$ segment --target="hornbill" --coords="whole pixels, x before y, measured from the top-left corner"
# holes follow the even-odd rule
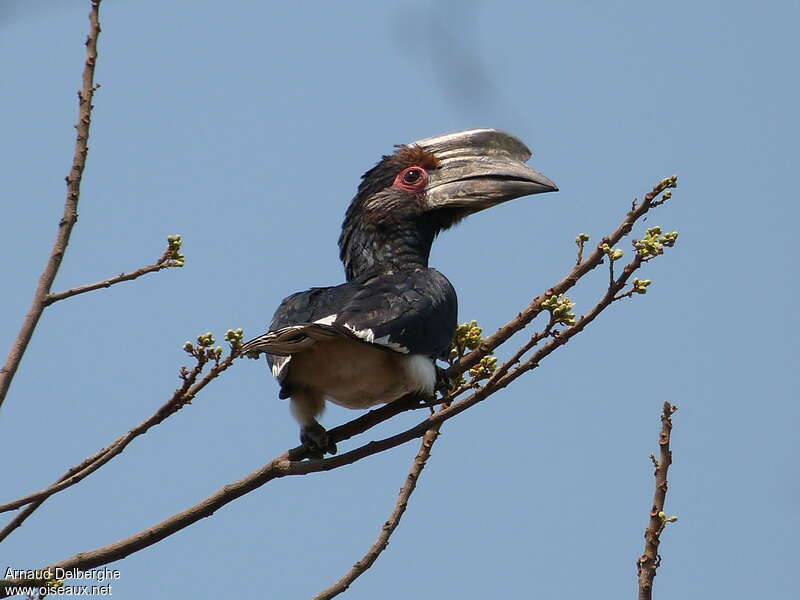
[[[457,294],[446,277],[428,265],[432,242],[440,231],[448,229],[468,215],[518,197],[557,190],[554,182],[523,164],[532,156],[528,148],[513,135],[491,129],[476,129],[432,137],[401,146],[366,172],[346,213],[338,243],[347,283],[298,292],[283,300],[274,315],[268,332],[242,345],[241,354],[253,356],[263,352],[280,387],[280,398],[291,398],[291,410],[301,427],[300,439],[317,458],[337,450],[316,418],[323,412],[325,400],[353,409],[362,409],[401,398],[410,393],[432,396],[437,382],[436,360],[447,358],[457,323]]]

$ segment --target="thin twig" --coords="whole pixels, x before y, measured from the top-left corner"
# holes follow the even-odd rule
[[[575,241],[578,247],[578,254],[576,260],[576,265],[580,265],[583,259],[583,254],[585,247],[585,243],[591,238],[586,234],[579,234]]]
[[[174,515],[154,526],[110,545],[77,555],[49,566],[52,568],[90,568],[113,562],[152,545],[209,515],[227,504],[274,479],[336,469],[423,436],[426,432],[487,398],[510,384],[524,373],[539,366],[539,362],[579,333],[615,300],[615,296],[643,261],[638,254],[632,263],[626,266],[615,285],[609,288],[599,302],[574,325],[562,331],[515,369],[507,369],[493,375],[486,384],[458,403],[446,406],[417,425],[388,438],[367,443],[349,452],[325,459],[303,461],[308,455],[307,448],[300,446],[285,452],[257,471],[242,479],[226,486],[192,507]],[[593,264],[591,268],[573,270],[564,281],[548,291],[543,298],[536,298],[526,310],[483,343],[474,351],[449,369],[449,373],[460,375],[513,334],[532,320],[542,311],[541,301],[554,293],[557,288],[568,289],[574,285],[573,277],[580,278],[602,261],[604,254],[599,248],[581,266]],[[345,440],[398,413],[430,404],[429,399],[421,403],[420,397],[408,396],[328,431],[334,442]],[[613,244],[629,232],[634,222],[646,213],[650,202],[665,188],[656,186],[641,205],[631,212],[611,237],[602,239],[601,243]],[[0,586],[19,584],[23,581],[0,580]],[[4,587],[0,587],[0,597],[4,597]],[[446,397],[440,401],[447,403],[451,398]]]
[[[496,379],[502,377],[512,366],[516,365],[527,352],[539,344],[544,339],[551,337],[556,337],[561,332],[553,331],[556,322],[551,319],[547,326],[541,332],[537,332],[532,335],[528,342],[518,349],[512,357],[500,366],[492,376]]]
[[[634,294],[637,293],[635,289],[632,289],[627,292],[618,295],[614,297],[614,301],[616,301],[621,300],[625,298],[633,297]]]
[[[56,302],[81,294],[93,291],[98,289],[107,288],[119,283],[134,280],[146,274],[158,271],[175,266],[167,256],[163,256],[157,262],[128,273],[123,273],[105,280],[81,286],[60,292],[48,294],[43,305],[48,306]]]
[[[0,542],[2,541],[15,530],[51,495],[61,490],[59,489],[53,489],[58,484],[69,479],[74,475],[80,472],[101,458],[108,452],[109,448],[104,448],[99,452],[69,470],[54,484],[47,489],[2,506],[7,507],[5,510],[12,510],[28,504],[25,509],[16,515],[0,532]],[[77,483],[78,480],[72,483]]]
[[[657,461],[652,454],[651,458],[655,465],[655,489],[652,507],[650,513],[648,526],[645,532],[645,546],[643,555],[637,560],[637,566],[639,590],[638,600],[651,600],[653,583],[661,558],[658,552],[660,541],[660,536],[668,522],[674,521],[677,517],[667,517],[664,511],[665,500],[668,487],[667,477],[669,467],[672,461],[672,454],[670,448],[670,441],[672,426],[671,416],[678,408],[665,401],[661,417],[662,427],[659,438],[660,457]]]
[[[440,426],[436,426],[428,430],[423,436],[422,442],[391,514],[382,527],[377,539],[362,558],[341,578],[333,585],[313,596],[312,600],[329,600],[346,591],[353,582],[371,567],[388,545],[389,539],[397,527],[406,509],[411,495],[415,489],[420,475],[423,470],[430,455],[432,447],[439,435]]]
[[[122,436],[92,458],[71,469],[60,479],[49,487],[0,506],[0,512],[12,510],[47,497],[73,485],[120,453],[129,442],[128,436],[135,431],[140,435],[178,410],[166,410],[182,396],[178,392],[153,415],[138,426]],[[414,395],[411,395],[369,412],[329,431],[329,438],[336,443],[346,440],[400,413],[433,404]],[[479,362],[481,357],[480,352],[489,353],[535,318],[542,310],[540,305],[543,296],[534,299],[529,307],[483,342],[479,348],[467,355],[448,370],[448,376],[457,377]],[[614,233],[600,242],[615,243],[629,232],[634,222],[646,213],[649,205],[660,192],[656,185],[652,192],[646,195],[643,203],[632,209]],[[548,325],[543,332],[534,334],[529,342],[495,372],[489,382],[495,383],[526,352],[544,338],[552,334],[552,325]],[[590,269],[579,271],[577,266],[560,283],[549,290],[545,297],[555,290],[561,293],[574,285],[567,282],[584,276]],[[599,265],[605,255],[599,248],[581,266],[594,261]],[[292,460],[300,460],[307,457],[302,446],[292,450]],[[473,386],[466,385],[450,394],[446,399],[451,400]],[[100,464],[91,466],[107,455],[109,449],[119,448],[123,444],[121,448]],[[7,535],[14,519],[0,534],[0,542]],[[628,266],[625,279],[633,272]],[[210,381],[212,377],[204,383],[203,387]],[[152,424],[143,428],[146,423]],[[568,341],[569,335],[563,342]]]
[[[149,528],[111,544],[91,551],[80,553],[45,568],[86,569],[114,562],[152,545],[204,518],[208,517],[227,504],[275,479],[331,470],[352,464],[364,458],[385,451],[422,436],[428,431],[490,396],[495,391],[487,386],[475,392],[465,400],[442,409],[416,425],[400,433],[385,439],[370,442],[348,452],[324,459],[310,460],[299,460],[307,454],[307,448],[299,446],[281,454],[255,472],[236,482],[227,485],[188,509],[180,512]],[[0,598],[7,597],[6,586],[25,585],[29,580],[0,580]]]
[[[219,367],[214,367],[196,386],[192,386],[199,372],[200,364],[189,374],[180,389],[176,390],[172,397],[141,423],[92,456],[71,468],[60,478],[46,488],[0,505],[0,513],[17,509],[25,505],[43,500],[77,483],[122,452],[133,439],[163,421],[191,401],[197,393],[229,367],[235,359],[228,357],[219,363]],[[442,399],[432,400],[414,395],[410,395],[370,411],[344,424],[328,430],[329,437],[337,443],[351,438],[405,411],[432,406],[441,403]],[[305,446],[299,446],[292,450],[292,460],[301,460],[307,457]],[[0,542],[8,535],[12,522],[0,532]]]
[[[458,363],[448,370],[448,376],[456,376],[479,363],[482,358],[490,354],[498,347],[516,333],[522,330],[542,312],[541,303],[550,296],[563,294],[575,285],[582,277],[602,263],[606,253],[600,248],[604,243],[613,248],[625,236],[629,234],[635,222],[644,216],[650,209],[664,203],[655,199],[667,188],[665,180],[656,185],[644,198],[641,204],[634,203],[622,222],[612,234],[600,240],[595,250],[579,264],[575,266],[563,280],[546,291],[544,295],[536,297],[518,316],[501,327],[491,336],[487,338],[474,350],[461,359]]]
[[[198,364],[186,379],[181,387],[176,390],[172,397],[153,414],[131,430],[121,436],[110,445],[66,472],[62,477],[49,487],[0,506],[0,512],[13,510],[30,503],[28,508],[15,517],[0,533],[0,542],[22,524],[24,520],[50,496],[76,484],[123,452],[129,443],[185,406],[205,387],[229,367],[236,358],[229,356],[213,366],[205,376],[197,382],[196,379],[204,364]]]
[[[79,115],[76,127],[77,133],[72,165],[69,174],[66,178],[67,192],[63,213],[52,249],[40,279],[31,305],[26,315],[20,330],[12,345],[5,363],[0,371],[0,407],[1,407],[17,370],[39,320],[46,306],[45,302],[59,269],[67,247],[73,227],[78,217],[77,209],[80,193],[81,181],[87,158],[93,96],[96,89],[94,82],[94,73],[97,56],[97,42],[101,29],[99,21],[99,8],[101,0],[92,0],[89,17],[90,28],[86,43],[87,53],[83,73],[82,89],[78,91],[79,105]]]
[[[615,279],[614,269],[614,265],[615,261],[609,256],[609,286],[613,286]]]
[[[94,568],[118,560],[152,545],[210,515],[227,504],[275,479],[336,469],[397,446],[424,435],[429,430],[454,417],[509,385],[524,373],[537,367],[541,361],[581,331],[612,303],[616,289],[609,289],[600,301],[573,326],[569,327],[543,346],[521,365],[497,378],[493,377],[484,386],[456,404],[447,406],[411,428],[387,438],[370,442],[348,452],[325,459],[303,460],[309,451],[303,446],[296,447],[278,456],[256,472],[236,482],[227,485],[193,506],[147,529],[112,544],[79,554],[49,566],[49,568],[80,569]],[[615,286],[622,287],[641,261],[636,259],[623,270]],[[363,425],[375,419],[382,409],[391,410],[395,402],[352,421]],[[349,428],[329,430],[332,440],[337,442],[350,434]],[[400,413],[412,403],[408,398],[397,402],[406,405],[393,409]],[[12,585],[7,581],[0,581],[0,585]],[[4,589],[0,588],[0,599]]]

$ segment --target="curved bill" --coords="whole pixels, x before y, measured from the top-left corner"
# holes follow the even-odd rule
[[[559,190],[549,178],[523,164],[531,157],[531,152],[518,138],[501,131],[490,129],[477,129],[424,139],[412,144],[433,152],[441,165],[431,173],[426,197],[429,209],[448,208],[465,209],[469,212],[476,212],[518,197]]]

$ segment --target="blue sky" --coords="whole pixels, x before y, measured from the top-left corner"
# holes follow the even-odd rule
[[[648,453],[655,451],[661,402],[677,403],[667,511],[681,518],[664,534],[656,594],[661,597],[791,597],[798,521],[795,446],[797,437],[796,180],[798,113],[796,3],[704,2],[407,2],[293,3],[120,0],[103,5],[95,117],[77,227],[55,287],[61,290],[145,265],[161,254],[167,234],[182,233],[187,266],[59,303],[46,311],[0,415],[1,502],[40,488],[150,414],[175,390],[182,342],[210,329],[220,337],[229,326],[260,334],[280,300],[290,292],[343,280],[336,248],[339,224],[362,172],[398,143],[471,127],[497,127],[516,134],[534,150],[532,165],[559,184],[560,193],[521,199],[469,219],[436,243],[431,260],[459,290],[461,321],[475,318],[491,332],[564,274],[575,259],[575,234],[586,231],[596,240],[617,225],[632,199],[672,172],[681,176],[674,199],[646,222],[681,232],[678,246],[642,272],[654,281],[647,295],[613,306],[599,321],[514,386],[446,425],[401,526],[378,563],[347,592],[354,599],[456,596],[470,600],[489,596],[581,598],[631,596],[653,487]],[[264,598],[305,598],[334,582],[372,543],[391,508],[418,446],[413,443],[334,472],[276,481],[157,545],[117,564],[116,598],[188,596],[207,599],[250,592]],[[84,482],[52,499],[0,548],[0,567],[33,568],[109,543],[159,521],[257,468],[296,441],[296,426],[261,363],[246,361],[213,384],[195,403],[132,444],[120,457]],[[60,217],[72,148],[88,3],[4,1],[0,13],[5,125],[0,342],[7,349],[27,308]],[[582,311],[602,289],[607,273],[599,269],[572,295]],[[364,441],[406,428],[420,415],[404,415],[365,436]],[[332,426],[358,414],[332,407],[323,422]]]

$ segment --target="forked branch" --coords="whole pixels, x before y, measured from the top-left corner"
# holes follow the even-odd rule
[[[287,451],[247,477],[226,486],[197,504],[145,530],[110,545],[79,554],[54,564],[49,568],[82,569],[97,567],[120,559],[149,546],[212,514],[225,505],[274,479],[336,469],[418,438],[509,385],[524,373],[538,367],[540,362],[579,333],[616,300],[631,277],[650,256],[639,251],[591,309],[578,319],[571,313],[572,303],[559,295],[601,262],[606,254],[600,246],[616,244],[650,208],[662,202],[655,197],[676,183],[673,177],[661,182],[645,198],[642,204],[634,207],[614,234],[602,240],[598,249],[573,269],[564,280],[534,300],[528,308],[449,369],[448,374],[458,376],[479,363],[490,352],[544,311],[551,312],[551,324],[538,333],[503,365],[490,376],[482,387],[477,383],[461,391],[473,390],[468,396],[451,404],[452,395],[441,399],[445,406],[413,427],[387,438],[367,443],[348,452],[325,459],[307,460],[307,449],[301,446]],[[426,405],[418,398],[409,396],[368,413],[328,432],[335,443],[347,439],[396,414]],[[219,363],[227,368],[234,359],[235,352]],[[554,320],[568,327],[555,331],[552,324]],[[0,581],[0,585],[10,585],[9,581]],[[103,460],[99,452],[95,461]],[[164,418],[175,411],[170,409]],[[4,590],[0,586],[0,598]],[[531,349],[531,355],[524,356]]]
[[[20,330],[12,345],[5,363],[0,371],[0,408],[2,405],[38,322],[46,306],[46,300],[59,269],[68,245],[71,233],[78,216],[77,210],[82,178],[89,148],[88,144],[90,129],[93,97],[97,87],[94,82],[94,74],[97,55],[97,43],[101,29],[99,19],[99,7],[102,0],[92,0],[89,18],[90,28],[86,43],[87,52],[83,72],[82,88],[78,91],[79,109],[78,121],[75,127],[77,132],[72,164],[69,174],[66,178],[67,192],[63,213],[53,246],[41,276],[31,305],[26,315]]]
[[[397,527],[407,507],[409,499],[416,488],[417,483],[430,455],[433,445],[439,437],[439,425],[427,431],[424,435],[419,449],[391,514],[382,527],[377,539],[362,558],[341,578],[333,585],[313,596],[311,600],[329,600],[346,591],[353,582],[371,567],[388,545],[389,539]]]
[[[134,280],[144,275],[173,267],[182,267],[184,263],[184,255],[180,253],[181,243],[181,237],[177,235],[172,235],[167,238],[168,244],[167,248],[160,258],[154,263],[127,273],[123,273],[105,280],[73,288],[60,292],[48,294],[44,301],[44,306],[48,306],[56,302],[78,295],[96,290],[110,287],[119,283]]]
[[[10,502],[0,505],[0,513],[30,505],[0,531],[0,542],[22,524],[24,520],[50,496],[76,484],[123,452],[132,441],[180,410],[214,379],[231,366],[234,360],[232,355],[217,361],[202,378],[198,378],[209,359],[204,353],[193,370],[183,373],[183,383],[157,411],[138,425],[95,454],[70,469],[60,478],[47,488]]]

